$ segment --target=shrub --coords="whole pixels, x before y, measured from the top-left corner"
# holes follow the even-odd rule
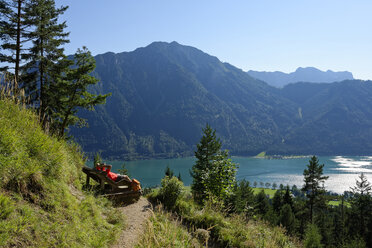
[[[312,224],[309,224],[306,230],[305,235],[304,243],[304,247],[309,248],[318,248],[323,247],[321,243],[321,238],[322,238],[316,225]]]
[[[179,178],[173,177],[169,177],[167,176],[163,178],[161,182],[161,186],[158,197],[162,202],[166,208],[171,209],[175,206],[176,201],[177,201],[184,191],[184,187],[182,182],[177,179]]]

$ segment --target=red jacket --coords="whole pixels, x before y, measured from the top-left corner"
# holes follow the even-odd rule
[[[111,172],[111,169],[106,167],[100,167],[102,168],[98,168],[98,170],[101,170],[106,172],[108,177],[114,181],[116,181],[116,180],[118,176],[116,173]]]

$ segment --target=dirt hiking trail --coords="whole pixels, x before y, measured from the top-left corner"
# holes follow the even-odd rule
[[[111,248],[131,248],[135,246],[141,236],[144,232],[148,219],[152,213],[148,210],[151,209],[151,203],[144,197],[142,197],[135,203],[126,206],[118,208],[125,214],[126,218],[126,226],[116,243]]]

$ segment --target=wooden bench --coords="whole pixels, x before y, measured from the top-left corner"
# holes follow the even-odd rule
[[[108,177],[106,172],[98,170],[97,169],[84,166],[82,170],[87,176],[86,185],[89,189],[90,185],[90,178],[91,178],[100,184],[100,189],[104,196],[117,199],[129,197],[139,198],[142,194],[141,190],[136,191],[132,190],[131,183],[124,179],[120,181],[116,182]]]

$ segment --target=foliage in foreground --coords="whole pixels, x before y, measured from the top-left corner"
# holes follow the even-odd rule
[[[214,130],[207,124],[203,131],[203,135],[197,147],[197,151],[194,153],[197,160],[190,173],[193,179],[191,188],[194,198],[198,203],[202,203],[206,199],[211,198],[216,198],[217,200],[224,201],[232,192],[233,187],[235,183],[235,177],[237,168],[237,164],[233,163],[229,158],[229,154],[227,150],[221,151],[222,144],[216,135],[216,131]]]
[[[280,227],[273,227],[259,220],[252,220],[243,215],[232,215],[228,216],[222,209],[222,205],[218,205],[218,201],[208,201],[206,205],[202,207],[194,202],[190,194],[180,194],[171,210],[176,214],[181,217],[183,224],[196,229],[201,229],[208,230],[212,239],[224,247],[226,246],[235,247],[298,247],[297,242],[286,235],[284,229]],[[149,196],[149,199],[153,201],[161,201],[162,199],[161,195],[162,189],[153,191]],[[167,176],[164,180],[170,180]]]
[[[104,247],[115,238],[118,231],[123,225],[123,218],[120,213],[113,209],[108,201],[104,199],[97,199],[89,194],[85,194],[81,192],[83,177],[81,169],[84,162],[76,146],[48,136],[41,130],[36,116],[29,111],[2,99],[0,105],[0,241],[0,247]]]
[[[144,247],[152,247],[156,248],[171,247],[182,247],[186,248],[193,247],[202,247],[199,241],[195,238],[183,227],[179,221],[172,220],[171,214],[162,210],[161,208],[157,208],[152,214],[150,219],[147,224],[145,232],[138,244],[136,246],[137,248]]]

